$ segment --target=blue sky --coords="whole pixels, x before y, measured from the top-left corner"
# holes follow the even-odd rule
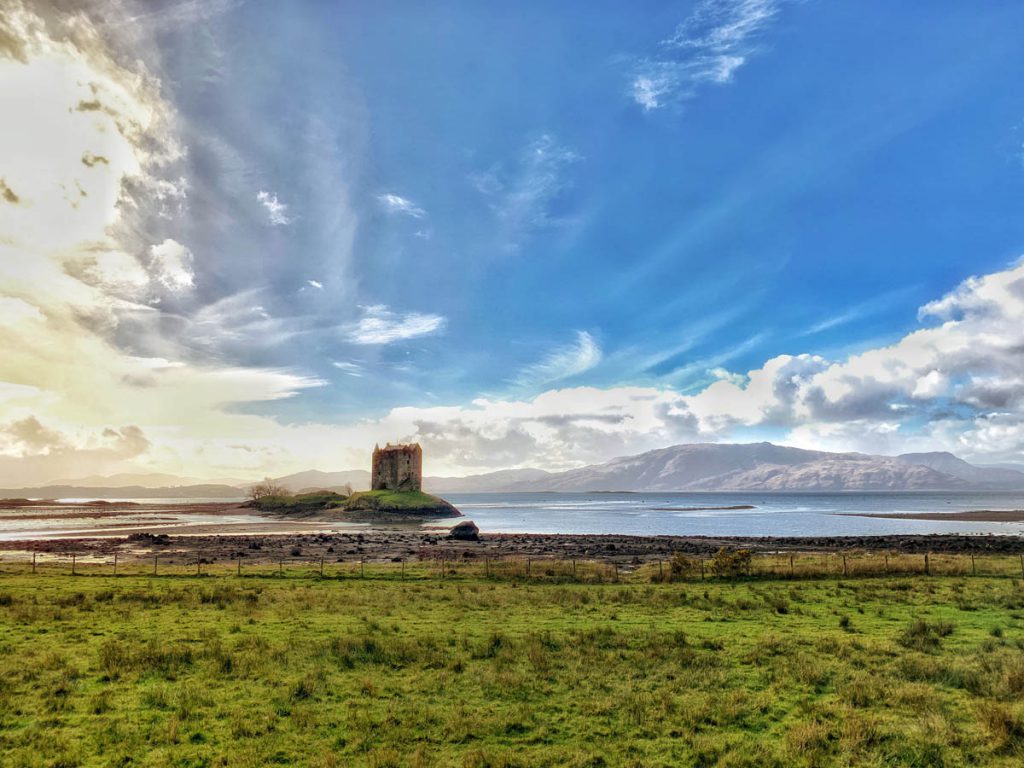
[[[1019,443],[957,445],[952,437],[990,417],[1017,416],[956,387],[1012,379],[1006,368],[931,361],[897,390],[864,394],[889,415],[858,409],[821,413],[806,405],[776,419],[762,398],[751,417],[752,373],[784,355],[805,356],[811,378],[945,322],[918,312],[976,276],[1011,276],[1024,249],[1024,91],[1021,87],[1023,6],[1012,2],[907,4],[771,0],[707,0],[638,6],[619,3],[283,3],[251,1],[201,4],[90,4],[81,16],[105,42],[108,58],[137,76],[134,55],[155,87],[144,95],[167,114],[160,138],[181,152],[143,166],[181,193],[151,196],[125,214],[128,171],[110,181],[121,189],[117,242],[147,270],[152,285],[101,334],[117,352],[196,368],[293,377],[256,396],[212,398],[210,408],[284,428],[337,427],[342,441],[370,434],[422,440],[456,473],[477,465],[446,451],[465,427],[484,467],[544,463],[560,466],[671,440],[768,438],[827,447],[890,450],[925,442],[1009,461],[1019,455]],[[558,414],[468,417],[475,401],[521,404],[576,389],[584,401],[633,390],[669,396],[686,429],[659,424],[628,439],[539,434],[522,423]],[[121,457],[141,466],[196,470],[198,441],[171,454]],[[161,242],[188,274],[176,283],[155,275]],[[933,373],[949,385],[925,402],[918,382]],[[225,457],[217,471],[262,469]],[[864,433],[905,436],[865,444],[852,436]],[[43,417],[36,410],[12,411],[9,423]],[[706,406],[726,384],[733,387],[724,405]],[[169,423],[141,427],[152,444]],[[322,459],[331,466],[350,460],[345,452]],[[66,19],[46,18],[51,38]],[[230,445],[228,433],[202,438]],[[10,382],[47,391],[39,381]],[[966,303],[946,319],[963,320]]]
[[[396,396],[413,405],[509,391],[521,370],[586,331],[600,344],[607,361],[571,378],[577,384],[663,383],[690,389],[710,379],[695,363],[711,358],[743,371],[778,353],[844,349],[877,338],[894,339],[917,323],[917,307],[972,274],[1003,268],[1021,249],[1023,95],[1016,76],[1024,60],[1014,31],[1024,17],[1019,6],[994,4],[983,14],[961,3],[935,4],[928,14],[892,4],[758,3],[772,13],[734,48],[745,60],[726,82],[682,84],[657,108],[644,110],[630,90],[644,59],[692,59],[663,45],[700,8],[698,3],[667,3],[641,13],[620,4],[523,4],[511,9],[468,3],[413,8],[403,3],[327,3],[282,11],[277,3],[249,3],[227,13],[218,28],[232,31],[217,103],[227,90],[241,110],[226,117],[203,102],[187,115],[206,131],[255,132],[265,153],[265,185],[294,209],[295,222],[274,232],[272,254],[290,272],[279,300],[303,311],[289,293],[305,277],[322,280],[333,270],[329,228],[307,205],[311,168],[293,157],[318,151],[293,133],[304,120],[318,119],[356,135],[337,149],[353,173],[338,175],[361,218],[351,260],[316,309],[332,316],[339,299],[445,316],[444,331],[389,350],[362,349],[326,337],[297,347],[294,361],[340,383],[272,408],[298,420],[328,408],[357,413],[391,408]],[[385,193],[408,199],[419,215],[391,212],[376,199]],[[361,364],[362,382],[340,379],[333,360]],[[182,62],[181,90],[192,91],[196,65]],[[286,125],[264,117],[274,103],[284,112]],[[661,363],[648,362],[682,345],[689,348]]]

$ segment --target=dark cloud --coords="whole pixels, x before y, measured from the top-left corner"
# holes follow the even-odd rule
[[[20,197],[9,187],[4,179],[0,176],[0,196],[5,202],[16,205],[20,203]]]
[[[541,453],[535,438],[519,426],[506,424],[497,435],[485,435],[479,430],[460,420],[442,422],[424,421],[414,421],[416,432],[404,439],[409,442],[420,442],[430,454],[454,464],[473,467],[508,466],[517,466],[536,458]]]
[[[37,484],[68,476],[116,471],[122,463],[136,458],[147,452],[152,445],[139,426],[129,425],[117,429],[108,427],[82,441],[76,441],[57,430],[45,425],[34,415],[0,426],[0,481],[10,487]]]
[[[87,152],[81,157],[81,162],[88,167],[93,167],[98,164],[102,164],[109,165],[109,159],[101,155],[97,155]]]

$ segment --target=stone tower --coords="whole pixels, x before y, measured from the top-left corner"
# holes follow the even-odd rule
[[[371,478],[371,490],[420,491],[422,484],[422,450],[420,444],[393,445],[389,443],[383,449],[376,445],[373,452]]]

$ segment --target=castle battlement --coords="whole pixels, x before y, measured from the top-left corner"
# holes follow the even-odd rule
[[[373,452],[371,475],[371,490],[420,491],[422,486],[422,448],[418,443],[393,445],[389,443],[383,449],[376,445]]]

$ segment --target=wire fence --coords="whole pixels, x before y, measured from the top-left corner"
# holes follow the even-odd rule
[[[669,558],[615,561],[510,555],[374,559],[345,557],[215,558],[186,553],[133,554],[59,553],[28,552],[0,554],[0,576],[49,575],[124,577],[200,577],[415,580],[434,579],[481,579],[580,583],[729,581],[755,579],[797,579],[938,576],[1024,578],[1024,554],[974,554],[869,552],[788,553],[723,550],[713,556],[676,555]]]

